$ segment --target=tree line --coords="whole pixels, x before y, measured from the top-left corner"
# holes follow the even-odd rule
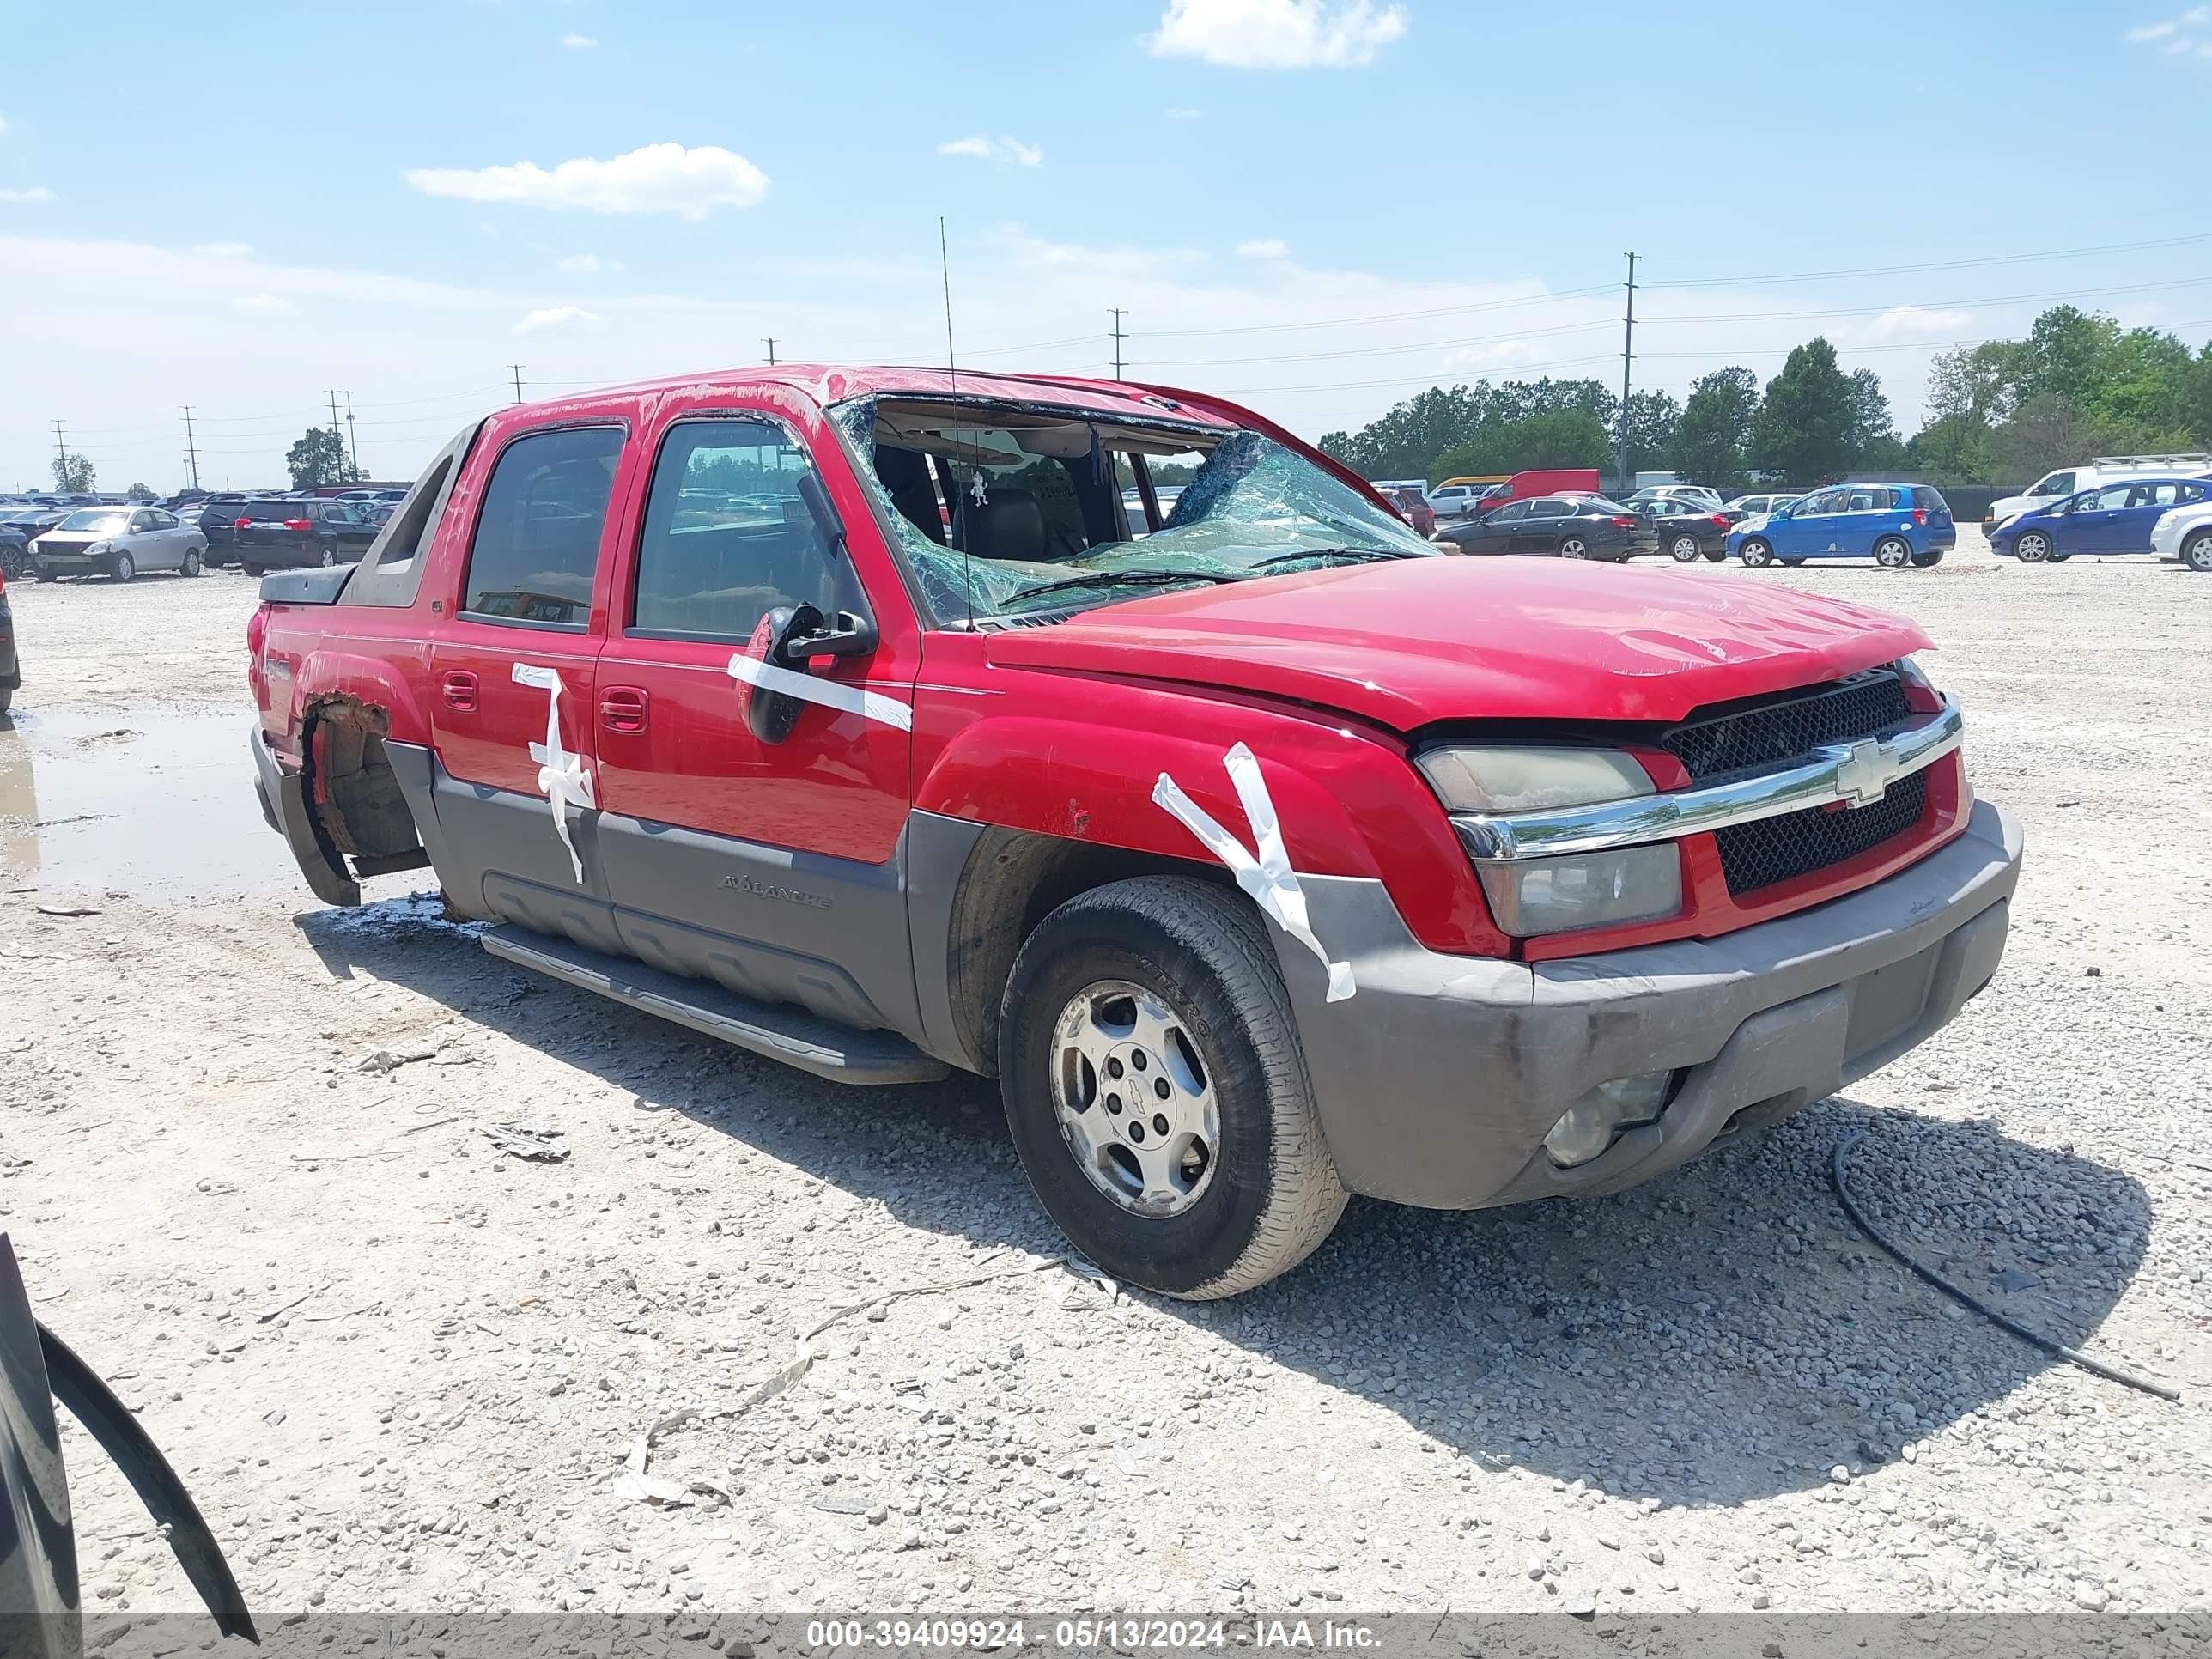
[[[1804,485],[1851,471],[1913,470],[1953,483],[2026,482],[2051,467],[2094,454],[2212,448],[2212,341],[2194,355],[2176,336],[2149,328],[2124,330],[2112,319],[2064,305],[2043,313],[2023,340],[1993,341],[1941,354],[1930,367],[1928,422],[1909,441],[1900,438],[1880,380],[1871,369],[1844,372],[1832,343],[1819,337],[1791,350],[1782,369],[1763,386],[1752,369],[1732,365],[1700,376],[1680,404],[1665,392],[1633,393],[1628,403],[1630,470],[1664,469],[1722,489],[1745,488],[1756,477]],[[1620,402],[1598,380],[1546,380],[1431,387],[1358,431],[1324,434],[1320,447],[1370,478],[1480,475],[1553,466],[1612,467]]]

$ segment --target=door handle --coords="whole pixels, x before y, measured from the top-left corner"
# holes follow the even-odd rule
[[[442,699],[450,708],[464,711],[472,711],[477,707],[477,680],[476,675],[469,672],[456,671],[448,672],[442,677],[441,686]]]
[[[638,733],[646,731],[649,702],[647,692],[641,689],[629,687],[610,687],[603,692],[600,700],[600,716],[603,727],[609,732],[621,733]]]

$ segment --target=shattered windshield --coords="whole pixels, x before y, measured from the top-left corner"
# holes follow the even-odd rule
[[[1251,430],[977,401],[870,397],[841,405],[834,412],[938,626],[983,623],[1105,605],[1174,586],[1213,584],[1370,561],[1434,556],[1440,550],[1304,454]]]

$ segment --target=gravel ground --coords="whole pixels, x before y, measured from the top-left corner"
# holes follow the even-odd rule
[[[0,954],[9,957],[0,1055],[0,1208],[44,1316],[115,1381],[178,1463],[258,1608],[935,1611],[1028,1606],[1107,1609],[2200,1610],[2212,1605],[2207,1196],[2212,1196],[2212,925],[2203,579],[2146,563],[2000,564],[1974,532],[1934,572],[1834,568],[1755,578],[1892,605],[1919,617],[1942,647],[1933,672],[1967,703],[1972,776],[2025,818],[2030,854],[2004,970],[1958,1023],[1918,1052],[1775,1131],[1620,1197],[1468,1215],[1359,1205],[1303,1271],[1229,1305],[1188,1307],[1118,1291],[1069,1270],[1016,1164],[989,1085],[844,1091],[506,968],[392,878],[355,914],[316,908],[250,802],[242,635],[253,586],[235,574],[12,590],[27,676],[15,731],[0,732]],[[69,1431],[90,1607],[185,1609],[191,1592],[118,1477]],[[2178,1384],[2178,1405],[2067,1368],[1947,1304],[1854,1233],[1827,1189],[1832,1151],[1861,1130],[1853,1180],[1868,1210],[1923,1260],[2051,1335]],[[483,1132],[499,1124],[556,1131],[565,1162],[523,1161]]]

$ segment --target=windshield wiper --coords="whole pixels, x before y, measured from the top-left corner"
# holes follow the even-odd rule
[[[1017,590],[1001,603],[1008,604],[1054,592],[1099,585],[1159,586],[1183,582],[1224,583],[1243,580],[1241,576],[1194,571],[1139,570],[1115,572],[1101,571],[1036,585]]]
[[[1256,573],[1310,560],[1327,558],[1335,562],[1358,562],[1398,560],[1418,556],[1395,553],[1380,550],[1337,548],[1309,550],[1274,556],[1257,562],[1249,568],[1250,572]]]

